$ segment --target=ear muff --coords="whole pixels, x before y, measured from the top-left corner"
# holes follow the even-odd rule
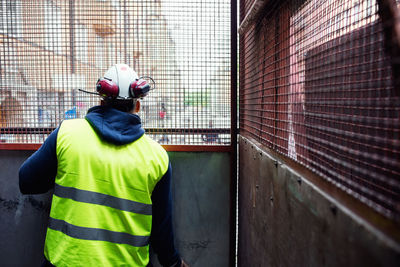
[[[97,81],[96,85],[96,89],[99,94],[101,97],[110,98],[117,98],[119,94],[119,89],[118,85],[111,80],[106,78],[101,78]]]
[[[104,77],[99,79],[96,84],[96,90],[99,95],[104,98],[109,98],[114,99],[119,98],[119,86],[109,78]],[[134,80],[129,86],[129,94],[131,98],[142,98],[147,96],[148,92],[152,89],[150,85],[146,80],[141,77],[141,78]],[[153,82],[152,78],[150,78]]]
[[[148,84],[146,80],[142,79],[140,79],[133,81],[130,85],[129,90],[131,98],[141,98],[146,96],[150,90],[151,89],[149,84]]]

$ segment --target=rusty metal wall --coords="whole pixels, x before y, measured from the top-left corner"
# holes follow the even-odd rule
[[[176,245],[181,254],[192,267],[215,266],[221,267],[229,266],[230,258],[230,158],[229,153],[198,152],[169,152],[170,159],[173,167],[173,179],[172,188],[174,205],[173,210]],[[40,195],[20,195],[18,185],[18,171],[20,164],[33,152],[25,151],[0,151],[0,266],[4,267],[25,266],[33,267],[41,265],[43,258],[43,249],[46,227],[50,206],[51,193]]]
[[[362,219],[352,212],[338,200],[331,196],[294,170],[278,158],[273,156],[256,141],[239,137],[239,162],[241,167],[239,171],[239,223],[238,266],[304,266],[311,267],[324,266],[328,267],[345,266],[362,266],[366,267],[387,266],[400,266],[400,244],[398,238],[396,242],[394,237],[374,227],[367,221]]]

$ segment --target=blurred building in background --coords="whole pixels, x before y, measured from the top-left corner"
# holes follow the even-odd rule
[[[146,6],[134,2],[126,5],[126,1],[102,1],[98,0],[80,1],[41,0],[39,1],[7,0],[0,3],[1,18],[0,23],[0,77],[1,127],[56,127],[62,119],[82,116],[89,107],[98,103],[98,98],[79,92],[78,89],[94,91],[97,79],[114,63],[126,63],[133,67],[140,75],[150,76],[157,81],[157,89],[143,105],[146,118],[155,117],[156,111],[151,115],[148,108],[162,101],[168,102],[179,100],[171,97],[170,89],[180,83],[175,56],[175,44],[168,32],[166,22],[161,13],[160,1],[153,1]]]

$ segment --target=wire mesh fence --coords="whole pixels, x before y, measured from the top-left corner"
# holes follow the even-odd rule
[[[126,63],[136,70],[139,76],[150,76],[156,81],[156,90],[141,100],[140,116],[147,133],[162,144],[209,145],[230,145],[230,45],[230,1],[192,0],[163,1],[103,0],[41,0],[37,1],[17,0],[2,0],[0,6],[0,142],[24,144],[43,142],[47,135],[65,119],[83,118],[90,107],[99,104],[99,98],[79,91],[81,89],[95,92],[95,84],[108,68],[117,63]]]
[[[331,1],[319,0],[272,1],[252,18],[253,23],[246,23],[251,14],[251,8],[257,1],[242,1],[241,2],[240,55],[240,133],[244,136],[253,138],[269,148],[305,166],[326,180],[331,182],[386,216],[400,219],[400,89],[393,86],[392,72],[389,55],[385,54],[383,29],[376,2],[372,0]]]

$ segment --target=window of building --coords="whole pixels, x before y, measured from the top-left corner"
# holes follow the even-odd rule
[[[59,53],[62,53],[62,34],[61,13],[61,9],[55,5],[53,1],[47,1],[44,10],[44,17],[45,33],[44,38],[45,36],[45,47],[49,50]]]
[[[38,91],[38,121],[40,126],[45,127],[57,127],[59,122],[64,118],[64,93],[62,92],[42,91]],[[58,105],[54,105],[55,102]]]
[[[105,50],[105,45],[104,38],[97,36],[96,39],[96,49],[95,62],[96,66],[100,68],[104,68],[105,66],[105,61],[106,57]]]
[[[76,58],[81,61],[84,62],[88,62],[88,30],[86,26],[82,24],[76,24],[75,27],[76,27],[75,32],[75,40]]]
[[[0,24],[0,33],[2,33],[11,36],[17,37],[21,37],[22,28],[21,17],[21,10],[20,1],[18,0],[2,0],[0,4],[0,17],[1,15]]]
[[[118,63],[125,63],[123,54],[119,51],[120,48],[115,46],[112,42],[110,42],[108,47],[109,49],[109,56],[111,63],[110,61],[110,65]]]

